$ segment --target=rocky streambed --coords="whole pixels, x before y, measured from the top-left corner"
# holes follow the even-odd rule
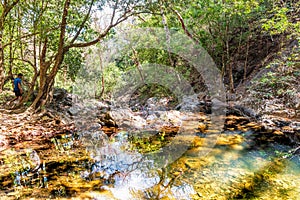
[[[300,193],[300,164],[297,146],[298,123],[291,121],[290,123],[282,122],[283,126],[271,120],[275,125],[264,125],[260,119],[255,119],[237,106],[232,109],[226,104],[217,103],[222,112],[213,111],[209,113],[209,106],[192,97],[188,97],[175,109],[169,107],[166,99],[150,98],[145,105],[132,107],[119,107],[110,102],[100,102],[93,100],[81,100],[61,90],[48,112],[38,118],[34,126],[19,115],[12,116],[1,122],[1,133],[3,145],[1,151],[1,196],[7,199],[43,199],[47,198],[100,199],[253,199],[297,199]],[[5,129],[8,123],[16,124],[12,129]],[[8,117],[1,113],[2,118]]]

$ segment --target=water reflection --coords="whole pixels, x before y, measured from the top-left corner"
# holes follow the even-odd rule
[[[132,149],[132,144],[129,139],[130,134],[125,132],[121,132],[117,134],[113,138],[109,138],[102,132],[90,133],[94,135],[92,137],[89,132],[85,132],[82,137],[85,142],[84,144],[94,161],[90,170],[83,171],[82,177],[90,180],[92,176],[94,180],[96,178],[105,179],[104,184],[101,189],[109,190],[116,199],[134,199],[140,196],[142,198],[150,198],[159,197],[167,192],[165,189],[160,192],[159,191],[155,192],[152,191],[155,187],[158,191],[160,187],[171,188],[172,193],[176,196],[180,195],[179,188],[192,187],[187,184],[176,186],[177,189],[172,188],[171,180],[166,173],[162,174],[163,169],[157,169],[157,163],[153,160],[149,159],[142,154],[136,149]],[[97,137],[96,141],[99,141],[99,145],[92,139]],[[155,194],[157,193],[163,193],[161,194]]]
[[[166,160],[161,161],[158,142],[165,142],[164,145],[169,144],[161,139],[161,134],[152,134],[151,142],[142,147],[153,147],[156,156],[151,156],[151,151],[144,151],[137,145],[140,141],[133,137],[140,134],[123,131],[120,131],[109,137],[102,131],[83,131],[76,133],[69,133],[58,135],[51,140],[52,148],[40,150],[29,149],[1,152],[0,183],[1,195],[12,199],[16,197],[37,199],[52,198],[67,198],[76,197],[80,199],[191,199],[249,199],[253,198],[268,199],[297,199],[300,194],[300,177],[299,156],[293,156],[293,162],[282,158],[290,148],[287,144],[286,138],[258,128],[244,119],[231,117],[227,119],[225,129],[219,136],[216,145],[212,148],[203,145],[203,141],[208,133],[201,131],[191,135],[185,135],[178,142],[185,146],[187,138],[192,142],[183,155],[174,162],[169,164]],[[210,153],[204,157],[199,155],[206,148],[210,148]]]

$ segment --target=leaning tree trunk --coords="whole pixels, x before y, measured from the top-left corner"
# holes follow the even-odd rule
[[[39,111],[42,107],[50,102],[50,95],[54,82],[55,77],[64,58],[65,53],[69,50],[64,46],[65,42],[65,37],[68,11],[70,3],[70,0],[66,0],[64,6],[61,24],[60,31],[59,43],[57,51],[58,51],[56,55],[54,60],[46,60],[47,56],[47,42],[48,42],[47,38],[45,39],[42,51],[40,57],[40,85],[38,93],[35,99],[31,105],[27,110],[27,111],[31,112],[35,112]],[[46,72],[50,70],[49,74]],[[51,69],[49,68],[53,66]]]
[[[2,43],[2,35],[0,35],[0,92],[4,91],[3,90],[3,89],[5,82],[4,66],[4,53]]]
[[[49,77],[48,77],[43,84],[41,84],[37,95],[35,99],[29,109],[33,110],[34,111],[38,111],[44,106],[48,103],[50,103],[50,95],[54,82],[54,77],[53,79]]]
[[[61,48],[58,53],[55,60],[52,68],[49,74],[47,74],[47,72],[51,65],[51,62],[47,62],[45,61],[45,57],[47,49],[47,40],[46,40],[43,48],[40,60],[39,85],[40,83],[38,93],[30,107],[27,109],[30,111],[36,112],[38,111],[44,106],[49,103],[51,99],[50,96],[51,91],[54,84],[55,77],[62,62],[66,51],[63,47],[59,47]]]

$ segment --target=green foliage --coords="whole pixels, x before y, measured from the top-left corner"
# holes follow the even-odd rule
[[[70,1],[68,5],[66,0],[53,1],[55,0],[45,1],[36,0],[34,1],[21,1],[12,8],[7,17],[4,24],[0,40],[3,41],[4,51],[4,64],[6,73],[22,72],[28,78],[32,85],[36,85],[39,80],[42,86],[44,80],[48,79],[52,79],[52,75],[56,76],[56,85],[69,87],[69,82],[74,81],[78,73],[79,69],[83,67],[84,60],[83,55],[84,50],[78,50],[77,46],[88,46],[96,43],[95,41],[103,38],[113,32],[112,27],[116,26],[119,22],[124,20],[143,5],[148,3],[148,1],[141,3],[137,1],[126,0],[122,1],[92,1],[88,0]],[[110,19],[111,15],[106,13],[105,20],[99,20],[99,11],[104,11],[104,8],[117,9],[113,12],[117,13],[113,20]],[[5,6],[12,2],[8,2],[0,6],[3,12]],[[64,13],[67,15],[65,25],[63,20]],[[40,69],[46,70],[39,73]],[[79,43],[85,45],[73,45]],[[36,75],[40,77],[32,79]],[[58,67],[61,70],[57,73]],[[107,24],[111,20],[111,25]],[[123,11],[127,14],[122,15]],[[106,24],[97,24],[103,22]],[[60,58],[64,58],[63,62]],[[67,9],[64,9],[67,4]],[[134,6],[139,5],[139,8]]]
[[[47,62],[53,62],[53,58],[58,50],[59,45],[60,27],[62,13],[65,1],[37,1],[21,1],[13,7],[6,20],[5,20],[2,39],[4,47],[4,61],[5,71],[14,74],[23,73],[27,83],[30,83],[35,71],[37,71],[40,67],[40,62],[42,47],[45,45],[47,50],[45,60]],[[81,0],[72,2],[69,11],[69,15],[67,23],[66,43],[72,37],[79,28],[83,20],[83,16],[87,11],[91,1],[85,0]],[[83,59],[81,55],[82,50],[75,50],[71,49],[66,55],[63,63],[61,69],[68,68],[67,80],[74,80],[78,70],[82,65]],[[78,38],[79,41],[85,41],[96,35],[91,25],[91,21],[88,19],[82,31]],[[57,79],[61,79],[59,76]]]
[[[68,77],[71,81],[75,81],[76,77],[77,74],[79,70],[83,67],[84,59],[82,55],[83,55],[83,50],[81,49],[72,49],[68,51],[68,52],[65,56],[62,66],[62,72],[66,67],[67,71]]]
[[[252,95],[256,101],[262,101],[266,99],[273,99],[284,105],[288,107],[294,107],[297,103],[297,92],[298,94],[297,88],[299,84],[298,82],[300,73],[299,62],[295,56],[299,53],[297,49],[292,49],[290,56],[285,59],[277,59],[273,61],[273,62],[266,66],[266,71],[270,71],[265,73],[260,77],[253,81],[252,86],[248,90]]]
[[[261,22],[263,30],[264,30],[272,35],[276,35],[286,33],[292,34],[299,38],[300,34],[300,23],[297,19],[298,16],[300,3],[295,1],[292,1],[284,3],[280,1],[274,1],[272,8],[267,11],[265,17],[261,19]]]
[[[235,46],[227,48],[227,42],[238,44],[245,44],[249,36],[255,27],[255,23],[266,10],[265,1],[259,0],[255,0],[215,1],[211,0],[203,1],[198,0],[176,1],[167,0],[160,3],[155,10],[156,12],[161,10],[164,12],[167,19],[167,24],[169,29],[184,32],[182,25],[174,12],[174,10],[181,14],[186,28],[192,35],[193,39],[201,44],[213,58],[216,63],[220,68],[225,66],[229,63],[231,54],[240,47]],[[163,27],[161,15],[151,15],[143,18],[139,25],[143,27],[146,26],[154,26]],[[168,60],[168,54],[162,55],[167,62]],[[156,53],[155,57],[159,58]],[[253,23],[252,27],[249,26]]]
[[[122,84],[121,76],[123,72],[120,68],[116,66],[114,62],[109,62],[102,60],[102,47],[98,47],[89,49],[88,53],[86,54],[85,61],[74,76],[76,78],[74,83],[73,92],[80,94],[84,96],[94,98],[99,97],[102,91],[103,85],[104,87],[104,97],[108,97],[115,91],[118,86]],[[102,77],[104,79],[104,86],[102,82],[102,81]]]
[[[259,87],[257,88],[261,88],[263,92],[267,88],[270,90],[272,95],[266,93],[265,96],[267,98],[274,95],[280,97],[284,95],[292,95],[296,92],[294,90],[288,89],[291,81],[296,81],[295,77],[288,74],[286,74],[283,76],[278,76],[278,74],[273,72],[269,72],[263,76],[259,81]]]
[[[111,95],[111,93],[115,92],[115,91],[117,88],[117,86],[122,84],[122,81],[121,76],[123,72],[116,66],[112,63],[110,63],[110,64],[106,66],[103,73],[105,84],[105,90],[104,97],[107,97]],[[101,80],[99,78],[98,83],[98,89],[99,91],[102,86]]]
[[[262,22],[263,22],[262,27],[263,28],[271,34],[274,35],[283,33],[287,31],[290,26],[290,24],[288,20],[287,13],[288,9],[286,8],[276,8],[271,11],[274,12],[274,16],[270,19],[263,19]]]
[[[236,53],[244,48],[250,36],[257,33],[253,31],[262,28],[268,34],[275,35],[288,33],[300,41],[300,23],[295,13],[299,13],[299,2],[295,1],[245,0],[228,0],[224,1],[218,0],[196,0],[139,1],[123,0],[117,6],[117,13],[121,13],[127,8],[138,5],[139,11],[148,11],[138,16],[132,25],[136,25],[140,27],[161,27],[167,30],[184,33],[189,32],[192,39],[201,44],[209,53],[220,68],[226,69]],[[2,29],[2,41],[4,49],[4,64],[6,74],[11,73],[16,74],[20,72],[25,75],[26,82],[31,82],[33,76],[40,68],[41,61],[51,64],[47,71],[49,75],[54,64],[58,50],[61,30],[61,22],[65,0],[56,1],[52,0],[46,1],[34,0],[36,1],[20,1],[8,14]],[[105,95],[109,96],[120,81],[121,74],[131,69],[151,63],[156,63],[167,66],[172,66],[186,78],[191,79],[193,75],[192,68],[185,60],[165,50],[151,49],[146,49],[142,47],[134,50],[129,48],[127,52],[122,52],[108,63],[102,63],[98,56],[99,52],[91,51],[84,49],[67,49],[59,72],[56,77],[56,85],[71,88],[71,83],[75,81],[79,74],[88,77],[88,82],[83,84],[81,91],[89,85],[94,85],[92,96],[99,96],[104,85]],[[95,1],[90,16],[85,19],[85,15],[89,12],[90,0],[80,0],[78,1],[71,1],[68,13],[64,42],[66,46],[71,43],[78,30],[82,30],[74,43],[78,43],[91,41],[99,35],[98,31],[103,29],[104,21],[94,14],[115,6],[116,1]],[[270,75],[263,77],[260,81],[261,85],[269,86],[273,88],[284,87],[286,80],[299,73],[295,72],[285,78],[275,79]],[[112,38],[118,33],[118,29],[110,29],[108,36]],[[296,63],[292,60],[287,62],[286,67],[293,67]],[[155,92],[159,93],[163,92],[164,88],[156,87]],[[40,58],[44,47],[46,51],[46,58]],[[150,38],[141,45],[155,42]],[[87,55],[93,55],[93,62],[89,61]],[[0,6],[0,12],[3,13],[3,6]],[[126,26],[131,30],[135,26]],[[178,12],[181,16],[183,21],[179,19]],[[102,76],[105,80],[102,86]],[[280,90],[278,95],[283,94]],[[102,64],[102,69],[98,69]]]
[[[183,12],[185,17],[192,19],[187,22],[192,31],[193,29],[194,36],[200,40],[202,44],[208,51],[217,55],[221,53],[224,49],[225,41],[235,39],[237,31],[236,28],[244,28],[245,30],[249,29],[248,25],[249,25],[248,21],[254,18],[261,9],[260,5],[260,1],[250,0],[228,1],[214,1],[210,0],[208,1],[193,1],[188,8],[187,7],[188,12]]]
[[[166,97],[171,100],[169,106],[175,106],[178,104],[178,100],[176,95],[168,88],[165,87],[158,84],[152,83],[153,84],[148,84],[144,85],[137,89],[133,95],[132,95],[130,104],[133,104],[130,106],[136,106],[134,105],[137,101],[138,102],[142,105],[145,105],[148,99],[153,97],[157,97],[159,99]]]

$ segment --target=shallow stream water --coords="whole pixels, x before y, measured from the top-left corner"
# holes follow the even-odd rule
[[[165,132],[153,132],[145,130],[138,132],[119,130],[108,136],[109,128],[104,132],[99,130],[71,132],[61,134],[54,137],[37,147],[14,149],[8,149],[1,152],[0,181],[0,191],[1,199],[122,199],[281,199],[300,199],[300,163],[299,156],[294,156],[289,153],[291,147],[287,138],[274,132],[262,129],[259,125],[241,117],[227,116],[223,131],[205,131],[200,127],[192,133],[183,134],[175,140],[176,130],[172,131],[172,126]],[[214,135],[216,139],[213,146],[205,140],[211,140],[210,135]],[[172,143],[172,148],[166,153],[162,153],[162,149]]]

